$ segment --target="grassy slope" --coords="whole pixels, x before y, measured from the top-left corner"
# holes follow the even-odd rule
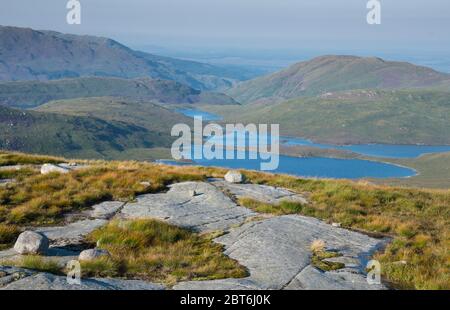
[[[54,155],[90,158],[105,158],[108,153],[137,148],[149,148],[162,143],[167,143],[167,139],[163,139],[157,134],[150,132],[146,129],[135,125],[103,120],[96,118],[80,116],[74,116],[28,111],[23,111],[0,107],[0,148],[4,149]]]
[[[0,83],[0,104],[11,107],[26,108],[33,108],[45,103],[53,100],[108,96],[129,98],[133,99],[150,100],[166,103],[190,103],[207,102],[211,104],[235,104],[234,100],[223,94],[199,91],[173,81],[159,80],[144,78],[129,80],[125,79],[113,78],[88,77],[84,78],[65,79],[52,81],[30,81],[4,82]]]
[[[272,206],[263,206],[257,209],[263,212],[282,214],[287,213],[296,213],[319,218],[331,222],[340,222],[343,227],[391,236],[393,240],[383,253],[375,255],[381,261],[383,275],[398,287],[407,288],[450,289],[449,257],[450,230],[450,192],[446,190],[407,189],[372,185],[347,181],[325,180],[309,180],[286,176],[265,174],[256,172],[245,172],[250,182],[289,188],[300,193],[306,193],[312,203],[308,205],[283,205],[281,211]],[[62,220],[63,214],[83,209],[103,200],[116,199],[128,200],[134,198],[137,194],[162,191],[167,184],[187,180],[204,180],[209,177],[222,177],[227,171],[223,169],[192,167],[174,167],[142,163],[124,162],[100,162],[91,162],[92,168],[61,175],[22,175],[17,177],[19,184],[0,189],[0,243],[9,243],[17,236],[18,228],[23,225],[39,225],[57,223]],[[17,155],[8,157],[8,163],[30,162],[26,155]],[[142,181],[151,181],[151,187],[141,184]],[[406,261],[405,265],[398,261]]]
[[[382,159],[382,160],[411,167],[415,169],[419,172],[419,175],[415,177],[400,179],[372,180],[377,183],[398,186],[409,186],[431,188],[450,188],[450,153],[442,153],[440,154],[433,154],[425,155],[415,159]]]
[[[337,93],[331,95],[311,98],[300,98],[277,104],[254,104],[242,106],[226,107],[207,107],[208,111],[216,112],[225,116],[226,120],[250,123],[278,123],[282,134],[309,138],[318,141],[338,144],[343,143],[353,143],[424,144],[450,144],[450,92],[444,92],[424,90],[405,91],[361,90]]]
[[[302,96],[313,96],[329,92],[356,89],[376,88],[391,89],[419,87],[426,87],[440,85],[450,80],[450,75],[438,72],[428,68],[413,65],[408,63],[384,61],[378,58],[364,58],[352,56],[323,56],[305,62],[301,62],[279,72],[241,83],[226,92],[240,102],[246,103],[264,99],[281,100],[296,98]]]
[[[67,115],[84,116],[89,116],[110,121],[116,121],[139,126],[158,133],[162,136],[168,137],[174,125],[179,123],[192,124],[191,118],[186,117],[178,113],[172,111],[163,106],[147,101],[134,101],[129,99],[125,99],[110,97],[93,97],[91,98],[83,98],[53,101],[38,107],[34,110],[42,112],[49,112]]]

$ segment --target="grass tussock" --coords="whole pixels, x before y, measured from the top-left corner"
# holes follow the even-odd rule
[[[59,275],[64,273],[62,271],[63,268],[56,262],[49,259],[46,259],[41,256],[35,255],[27,255],[29,256],[24,256],[19,259],[15,261],[9,262],[4,262],[1,264],[7,265],[39,271],[46,272]]]
[[[88,262],[82,262],[82,270],[83,276],[120,277],[145,279],[151,281],[163,282],[170,285],[183,280],[194,280],[245,277],[247,273],[246,269],[222,253],[222,246],[212,242],[210,238],[198,235],[187,230],[154,220],[135,220],[133,221],[113,221],[104,227],[93,232],[87,239],[94,243],[98,241],[101,248],[109,251],[112,256]]]
[[[0,223],[0,250],[2,250],[11,247],[17,238],[21,231],[19,227],[15,225],[7,225]]]
[[[301,211],[305,206],[299,203],[287,201],[282,201],[280,204],[276,205],[265,203],[249,198],[244,197],[239,199],[238,202],[240,205],[248,208],[256,212],[268,214],[279,215],[297,214],[301,212]]]

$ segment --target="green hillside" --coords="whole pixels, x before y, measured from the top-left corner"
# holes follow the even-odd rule
[[[279,72],[241,83],[226,92],[240,102],[245,103],[257,101],[282,101],[303,96],[313,96],[331,92],[356,89],[392,89],[426,87],[434,86],[443,88],[450,83],[450,75],[438,72],[429,68],[417,66],[409,63],[388,61],[373,57],[367,58],[352,56],[322,56],[309,61],[299,63]]]
[[[283,135],[311,138],[316,141],[337,144],[379,143],[396,144],[450,144],[450,93],[446,92],[423,90],[399,91],[371,90],[353,91],[334,93],[312,98],[299,98],[280,103],[268,104],[253,104],[236,107],[207,107],[207,110],[224,115],[227,121],[236,120],[243,122],[260,123],[275,123],[280,124],[280,129]]]
[[[198,91],[182,84],[173,81],[144,78],[129,80],[129,79],[89,77],[85,78],[66,79],[50,81],[30,81],[4,82],[0,83],[0,104],[12,107],[27,108],[32,108],[52,100],[89,97],[114,96],[131,98],[137,100],[152,100],[163,103],[194,103],[205,102],[211,104],[237,104],[234,100],[224,94]]]
[[[134,148],[148,148],[167,143],[167,138],[139,126],[112,121],[107,121],[92,117],[72,116],[49,113],[16,110],[0,106],[0,149],[56,155],[85,158],[109,158],[108,154]]]
[[[142,127],[154,132],[158,133],[162,136],[169,136],[172,128],[175,124],[182,123],[188,124],[192,123],[192,119],[175,112],[163,106],[151,102],[143,101],[139,102],[113,97],[94,97],[90,98],[82,98],[53,101],[38,107],[34,110],[42,112],[48,112],[78,116],[88,116],[109,121],[116,121]]]

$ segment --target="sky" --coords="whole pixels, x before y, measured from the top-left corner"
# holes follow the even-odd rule
[[[6,25],[46,29],[79,34],[90,34],[111,37],[132,47],[145,49],[166,48],[170,50],[245,50],[258,51],[277,50],[286,52],[293,51],[341,52],[362,51],[376,53],[406,53],[417,55],[434,53],[443,54],[450,54],[450,0],[380,0],[382,9],[381,25],[367,25],[366,18],[368,0],[103,0],[80,0],[82,7],[82,25],[67,25],[66,20],[66,4],[68,0],[0,0],[0,25]]]

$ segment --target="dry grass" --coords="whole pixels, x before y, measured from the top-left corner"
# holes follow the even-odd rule
[[[169,285],[174,284],[179,281],[190,280],[215,279],[241,277],[247,276],[246,269],[222,253],[222,246],[214,243],[207,236],[200,236],[187,230],[183,229],[155,220],[137,220],[133,221],[114,221],[102,228],[97,230],[90,235],[88,240],[94,243],[98,241],[101,248],[110,251],[111,257],[98,259],[94,261],[81,263],[83,276],[120,277],[145,279],[150,281],[163,282]]]
[[[375,258],[381,261],[383,276],[400,288],[425,289],[450,289],[450,191],[397,188],[355,183],[348,181],[302,179],[288,176],[281,176],[252,172],[245,172],[248,180],[253,183],[264,184],[287,188],[299,193],[309,193],[310,204],[293,206],[283,209],[279,206],[259,205],[249,199],[245,204],[262,212],[279,214],[296,213],[342,224],[342,227],[360,230],[393,237],[393,241],[382,253],[378,253]],[[21,177],[17,184],[4,188],[0,188],[0,224],[17,226],[51,224],[58,223],[64,213],[80,210],[101,201],[111,199],[132,200],[137,194],[162,191],[169,183],[191,180],[204,180],[208,177],[222,177],[227,171],[223,169],[191,167],[172,167],[145,163],[127,162],[99,162],[90,162],[92,168],[63,175],[51,175],[43,176],[34,174]],[[141,181],[151,181],[151,187],[141,185]],[[2,232],[0,236],[11,236],[16,233]],[[21,155],[21,160],[26,162],[27,155]],[[398,264],[398,261],[406,261],[406,264]]]
[[[8,225],[0,223],[0,250],[2,250],[6,248],[11,247],[13,243],[14,243],[21,231],[19,227],[15,225]]]
[[[280,176],[250,172],[245,172],[250,182],[285,187],[300,193],[309,192],[312,203],[302,208],[300,214],[315,217],[331,222],[340,222],[343,227],[365,231],[393,237],[393,242],[387,246],[384,252],[376,254],[375,259],[379,260],[382,265],[383,276],[398,288],[413,289],[450,289],[450,190],[433,190],[398,188],[355,183],[348,181],[302,179],[288,176]],[[406,261],[406,264],[398,264],[398,261]]]
[[[57,224],[62,218],[65,213],[81,210],[99,202],[112,199],[119,200],[132,200],[136,195],[164,190],[167,184],[189,180],[203,180],[204,176],[201,172],[190,169],[168,168],[157,165],[130,162],[126,163],[115,162],[107,163],[96,162],[92,168],[72,172],[68,174],[57,174],[41,175],[37,173],[20,180],[16,185],[0,188],[0,223],[12,223],[20,225],[48,225]],[[150,182],[151,186],[141,185],[142,181]]]
[[[326,246],[324,241],[319,239],[317,239],[312,242],[310,246],[310,249],[312,253],[316,253],[323,252],[325,250],[325,246]]]
[[[56,262],[49,259],[46,259],[40,256],[34,255],[27,255],[29,256],[24,256],[18,260],[9,262],[2,262],[3,265],[14,266],[38,271],[51,273],[59,275],[63,274],[63,268]]]

